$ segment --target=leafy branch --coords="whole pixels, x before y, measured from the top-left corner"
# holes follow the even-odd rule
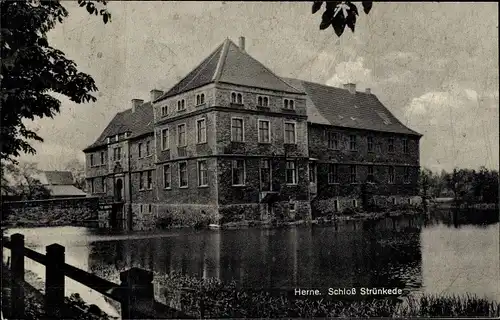
[[[312,13],[314,14],[321,10],[325,2],[325,10],[322,15],[320,26],[320,30],[324,30],[331,26],[339,38],[342,35],[347,25],[354,33],[357,18],[359,15],[357,6],[350,1],[313,1],[312,8]],[[362,4],[365,14],[369,13],[372,7],[372,1],[363,1]]]

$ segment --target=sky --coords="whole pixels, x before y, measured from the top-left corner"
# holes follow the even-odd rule
[[[279,75],[336,86],[353,81],[361,91],[369,87],[392,113],[406,125],[424,135],[420,143],[421,165],[436,171],[459,168],[499,168],[499,110],[498,3],[402,3],[374,3],[372,11],[366,16],[358,3],[360,13],[354,34],[348,28],[339,39],[332,29],[318,30],[322,11],[312,15],[310,2],[150,2],[146,1],[110,2],[107,9],[112,13],[112,22],[105,25],[100,17],[91,16],[73,0],[64,3],[70,16],[48,34],[50,44],[66,53],[67,57],[75,61],[80,71],[88,73],[94,78],[99,89],[97,102],[78,105],[61,96],[61,113],[51,119],[41,119],[27,123],[46,141],[32,144],[38,150],[36,156],[22,156],[20,160],[37,162],[40,169],[53,170],[63,169],[68,161],[85,158],[82,149],[94,142],[115,114],[129,108],[133,98],[148,100],[150,89],[167,90],[199,63],[228,37],[237,43],[239,36],[245,36],[248,53]]]

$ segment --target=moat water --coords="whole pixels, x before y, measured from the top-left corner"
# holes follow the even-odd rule
[[[337,225],[319,226],[300,226],[282,229],[252,229],[211,231],[178,230],[149,233],[140,232],[113,234],[103,230],[75,227],[57,227],[7,230],[7,234],[18,233],[25,234],[26,246],[45,254],[45,246],[57,242],[66,247],[66,259],[68,263],[118,283],[119,272],[134,266],[165,274],[174,271],[200,277],[217,277],[226,281],[234,280],[244,286],[271,288],[348,288],[355,287],[402,288],[405,293],[460,294],[468,293],[500,301],[499,232],[498,213],[491,213],[487,219],[477,219],[477,215],[457,220],[445,212],[428,219],[421,217],[407,217],[389,218],[377,221],[341,221]],[[67,295],[76,291],[89,303],[94,303],[107,312],[116,315],[116,310],[98,293],[67,278]],[[26,258],[26,267],[44,279],[44,267]]]

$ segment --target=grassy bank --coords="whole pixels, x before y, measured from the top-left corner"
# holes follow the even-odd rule
[[[167,276],[158,276],[156,281],[167,288],[164,293],[166,302],[194,317],[200,317],[202,313],[205,318],[245,318],[322,317],[456,317],[464,316],[471,317],[500,317],[499,303],[470,295],[462,296],[437,296],[425,295],[399,298],[395,297],[374,299],[352,299],[348,300],[335,298],[326,295],[314,298],[293,296],[287,293],[245,288],[238,288],[235,283],[224,283],[216,279],[200,279],[172,274]]]

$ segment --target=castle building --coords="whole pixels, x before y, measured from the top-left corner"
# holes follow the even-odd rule
[[[116,219],[125,219],[130,227],[149,228],[160,220],[175,224],[192,224],[200,222],[222,223],[245,220],[308,220],[315,216],[341,211],[346,208],[378,204],[409,202],[416,195],[419,166],[419,141],[422,135],[402,125],[371,92],[357,92],[354,83],[339,88],[293,79],[279,77],[245,51],[245,39],[241,37],[238,45],[227,39],[177,84],[165,92],[152,89],[149,103],[134,98],[131,108],[117,114],[94,143],[85,149],[88,189],[92,194],[113,197]]]

